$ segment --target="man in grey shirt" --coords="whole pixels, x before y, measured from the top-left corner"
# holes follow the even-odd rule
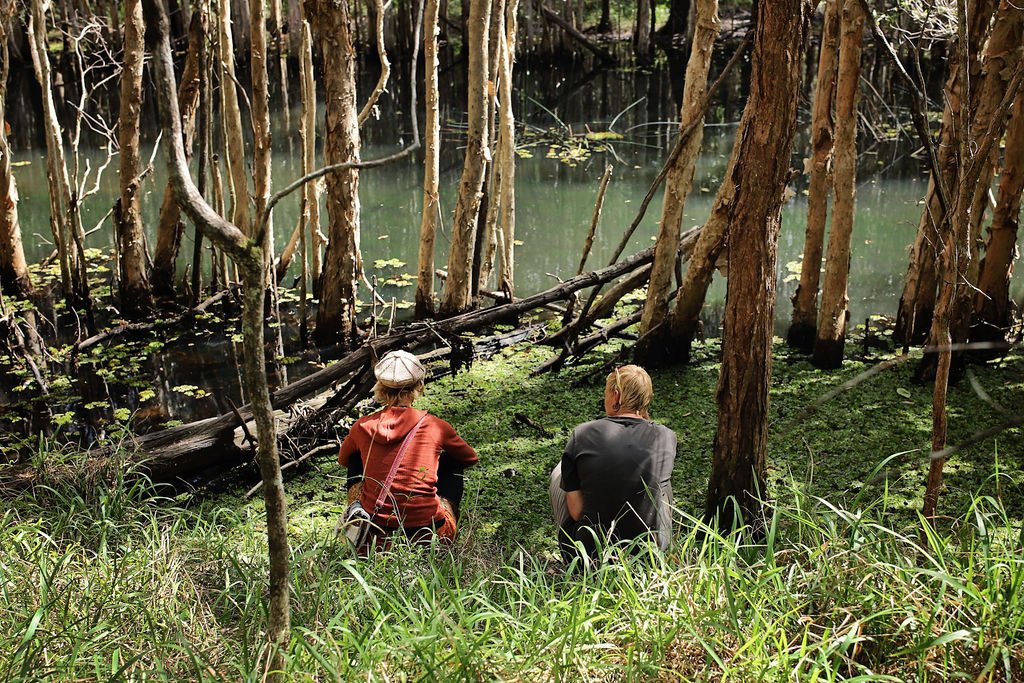
[[[575,427],[560,464],[552,473],[550,491],[553,514],[559,533],[560,548],[568,560],[578,540],[590,555],[594,555],[596,538],[613,542],[632,539],[651,534],[661,550],[667,549],[671,535],[671,474],[676,451],[676,436],[673,431],[649,420],[648,409],[653,394],[650,376],[641,367],[630,365],[615,369],[607,378],[604,399],[607,416]]]

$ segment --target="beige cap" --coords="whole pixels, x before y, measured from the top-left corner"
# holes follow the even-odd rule
[[[414,385],[420,382],[424,379],[426,372],[416,356],[406,351],[399,350],[387,353],[374,367],[374,374],[379,383],[390,388],[399,389]]]

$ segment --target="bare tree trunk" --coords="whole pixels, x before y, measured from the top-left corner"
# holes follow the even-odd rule
[[[1024,52],[1024,6],[1005,0],[1001,0],[994,22],[992,33],[986,45],[977,106],[974,112],[970,128],[971,140],[969,144],[972,149],[980,147],[982,135],[994,135],[997,140],[1002,138],[1008,121],[998,116],[999,105],[1005,96],[1021,97],[1016,93],[1006,91],[1013,86],[1011,80]],[[988,206],[992,181],[999,154],[997,143],[986,158],[975,160],[979,167],[978,178],[973,184],[966,248],[966,282],[974,286],[979,281],[980,267],[978,244],[981,240],[982,220]],[[975,294],[973,287],[960,287],[957,294],[959,298],[955,316],[951,322],[950,335],[953,343],[966,343],[969,333],[972,304]]]
[[[787,336],[787,343],[805,353],[812,352],[817,330],[817,303],[828,203],[831,186],[831,166],[834,138],[833,102],[835,98],[837,53],[840,21],[840,0],[827,0],[823,24],[812,117],[811,156],[809,160],[810,174],[808,193],[808,212],[800,280],[793,298],[793,317]]]
[[[652,57],[651,30],[652,6],[652,0],[636,0],[636,15],[633,38],[636,60],[641,64],[649,64]]]
[[[326,179],[329,222],[328,242],[320,285],[320,301],[317,318],[316,338],[322,344],[334,343],[353,344],[356,337],[356,303],[357,285],[362,266],[359,248],[360,208],[358,189],[359,174],[357,168],[332,172]],[[306,7],[324,62],[324,86],[326,103],[325,161],[327,165],[359,161],[360,151],[355,75],[356,57],[352,40],[352,26],[349,0],[307,0]]]
[[[842,363],[848,314],[848,286],[856,188],[858,104],[862,46],[866,13],[862,0],[843,0],[836,98],[836,123],[834,191],[835,195],[822,295],[821,308],[812,361],[819,368],[838,368]]]
[[[972,342],[1005,342],[1011,324],[1009,286],[1015,260],[1022,191],[1024,187],[1024,95],[1018,94],[1006,134],[1005,151],[995,207],[974,301],[974,318],[970,337]]]
[[[612,30],[612,26],[610,18],[610,0],[600,0],[601,12],[599,22],[595,30],[599,33],[607,33]]]
[[[121,77],[119,126],[119,156],[120,196],[115,212],[115,220],[118,244],[121,313],[129,319],[138,319],[146,316],[153,310],[153,300],[148,275],[139,196],[140,150],[140,115],[142,96],[142,77],[144,58],[143,34],[145,30],[140,0],[125,0],[124,27],[124,53]]]
[[[303,41],[307,40],[308,33],[309,45],[303,45],[302,62],[302,77],[303,115],[306,137],[303,146],[303,174],[311,173],[316,166],[316,111],[317,93],[312,61],[312,43],[311,28],[308,21],[303,18]],[[307,280],[313,285],[313,291],[318,291],[318,284],[321,273],[321,253],[323,238],[320,228],[320,183],[314,182],[306,184],[303,190],[308,216],[308,229],[311,258]]]
[[[486,164],[487,116],[487,90],[489,28],[491,3],[487,0],[471,0],[468,30],[469,35],[468,124],[464,164],[451,232],[451,241],[447,265],[448,279],[445,284],[440,309],[441,315],[448,317],[466,310],[472,306],[472,272],[479,210]]]
[[[745,161],[733,170],[736,191],[729,213],[729,273],[724,326],[722,363],[717,392],[718,419],[705,515],[721,528],[732,528],[735,521],[748,525],[756,532],[763,528],[763,502],[768,496],[766,470],[769,392],[775,299],[775,271],[783,192],[787,182],[799,91],[799,78],[812,5],[805,0],[759,1],[752,64],[751,91],[737,135],[738,157]]]
[[[420,230],[417,287],[415,297],[415,316],[420,319],[431,317],[434,312],[434,248],[438,219],[440,215],[439,190],[440,124],[439,107],[438,74],[439,63],[438,56],[439,11],[438,0],[426,0],[424,15],[424,34],[425,110],[423,208]]]
[[[514,294],[515,193],[515,120],[512,105],[512,75],[518,26],[516,19],[519,0],[507,0],[506,12],[498,73],[499,100],[498,105],[498,154],[496,163],[499,170],[499,206],[501,230],[497,233],[501,263],[498,279],[498,290],[506,293],[511,301]]]
[[[375,31],[374,32],[381,72],[374,89],[358,116],[358,126],[362,126],[373,112],[380,95],[384,92],[389,78],[391,66],[387,54],[384,35],[385,6],[382,0],[374,0]]]
[[[147,47],[154,57],[158,109],[164,137],[168,142],[168,168],[179,204],[209,239],[231,255],[243,272],[243,343],[245,359],[245,377],[259,444],[257,459],[263,483],[270,565],[267,638],[275,650],[268,680],[283,681],[283,653],[279,648],[287,645],[290,629],[289,584],[289,547],[287,535],[287,511],[277,448],[277,439],[265,368],[263,333],[263,304],[266,285],[266,271],[260,245],[252,242],[239,228],[225,221],[203,201],[190,178],[184,153],[167,29],[167,17],[159,0],[143,0],[149,29],[146,38]]]
[[[312,38],[309,24],[304,18],[301,25],[301,63],[300,70],[302,103],[303,109],[300,124],[300,136],[303,158],[302,162],[303,176],[312,173],[315,165],[315,135],[316,87],[313,74],[312,53]],[[319,232],[319,198],[318,183],[312,182],[303,186],[302,209],[302,233],[300,237],[301,274],[300,287],[300,336],[302,347],[306,348],[307,338],[307,290],[309,278],[307,255],[307,230],[315,248],[319,248],[312,236]]]
[[[960,293],[961,288],[975,291],[969,279],[970,211],[978,181],[989,154],[1002,137],[1002,124],[1024,79],[1024,63],[1018,63],[1003,96],[991,116],[991,123],[982,135],[973,134],[968,98],[961,99],[959,118],[961,133],[959,137],[957,190],[950,217],[946,222],[948,229],[941,234],[944,239],[940,275],[941,286],[928,343],[935,351],[926,355],[921,367],[926,371],[932,361],[935,365],[935,382],[933,396],[932,452],[922,515],[931,522],[934,518],[942,479],[944,459],[937,454],[945,448],[948,422],[946,393],[953,356],[951,346],[951,327],[960,315],[959,308],[970,304],[970,297]],[[966,0],[957,0],[960,68],[966,72],[968,65]]]
[[[664,197],[655,257],[640,325],[641,342],[637,346],[637,357],[642,362],[658,364],[679,357],[668,325],[662,325],[669,316],[669,294],[673,275],[675,271],[685,205],[692,186],[693,177],[703,138],[704,102],[713,48],[719,31],[718,0],[697,0],[696,32],[685,74],[683,99],[680,112],[680,133],[695,125],[694,131],[676,157],[666,176]]]
[[[281,0],[270,0],[270,24],[272,35],[273,48],[278,60],[278,73],[280,90],[282,101],[281,103],[284,115],[284,129],[290,133],[286,136],[290,141],[291,122],[289,97],[288,66],[287,62],[289,50],[288,41],[284,31],[286,21],[282,14],[282,5]]]
[[[497,91],[499,78],[499,62],[501,58],[501,46],[504,40],[505,0],[492,0],[491,13],[491,24],[489,28],[490,42],[488,60],[489,67],[487,109],[487,129],[489,133],[486,143],[490,161],[484,186],[485,203],[481,202],[481,226],[478,230],[478,247],[475,252],[473,297],[477,297],[480,291],[489,290],[489,282],[494,266],[498,236],[500,189],[501,178],[498,161],[497,98],[489,93]],[[575,15],[574,9],[567,5],[565,11]]]
[[[245,165],[245,150],[242,132],[242,119],[238,101],[232,26],[232,12],[234,0],[219,0],[219,20],[220,34],[219,38],[221,67],[221,99],[223,122],[222,130],[227,149],[227,175],[229,191],[232,201],[231,222],[248,235],[252,224],[249,202],[248,174]]]
[[[24,253],[17,210],[18,196],[15,180],[12,171],[11,154],[5,127],[7,82],[10,69],[10,60],[7,29],[15,8],[13,0],[0,0],[0,96],[0,291],[7,295],[25,298],[33,289]]]
[[[727,233],[730,212],[736,190],[734,178],[737,173],[738,138],[736,139],[724,177],[717,193],[709,216],[701,230],[677,296],[670,323],[672,336],[676,343],[680,362],[689,362],[692,342],[700,327],[700,313],[718,261],[727,244]]]
[[[963,72],[968,72],[967,83],[973,83],[980,66],[980,46],[987,34],[996,0],[977,0],[968,7],[968,27],[966,41],[967,67],[963,68],[958,64],[952,64],[945,88],[945,104],[938,146],[938,165],[944,171],[942,180],[931,177],[918,231],[911,249],[908,268],[897,312],[895,338],[906,346],[912,343],[926,339],[933,315],[937,290],[936,267],[941,251],[940,229],[946,214],[937,185],[941,181],[948,189],[956,186],[957,125],[955,118],[965,92]],[[967,92],[968,104],[971,94]]]
[[[205,43],[209,25],[208,7],[204,1],[198,6],[193,14],[189,30],[189,44],[182,76],[178,91],[178,97],[183,118],[184,146],[187,159],[191,159],[196,128],[196,117],[200,103],[201,81],[207,72]],[[173,196],[173,190],[168,182],[160,209],[151,282],[154,292],[158,297],[174,297],[174,281],[177,258],[184,226],[181,220],[180,210]]]
[[[252,83],[252,120],[254,132],[253,144],[254,212],[255,216],[262,216],[270,195],[271,179],[271,136],[269,110],[269,100],[270,96],[267,65],[266,16],[264,0],[250,0],[250,22],[251,44],[250,67]],[[264,241],[261,246],[264,259],[264,268],[268,267],[272,260],[273,242],[273,222],[269,221],[263,233]],[[266,283],[266,274],[262,279]]]
[[[47,174],[51,215],[50,224],[58,254],[63,292],[68,303],[73,308],[82,305],[88,305],[88,293],[83,287],[85,280],[82,273],[84,267],[76,247],[70,218],[71,204],[70,183],[64,153],[64,146],[54,100],[46,36],[46,13],[49,7],[49,0],[32,0],[29,15],[28,36],[36,78],[42,91],[43,119],[47,149]]]

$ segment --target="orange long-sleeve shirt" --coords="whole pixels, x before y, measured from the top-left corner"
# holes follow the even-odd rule
[[[436,487],[440,456],[443,452],[465,468],[477,463],[477,454],[455,431],[450,423],[428,414],[421,427],[413,437],[399,466],[389,492],[377,513],[378,522],[390,528],[428,526],[442,517]],[[348,466],[351,457],[358,454],[363,460],[364,476],[360,500],[365,509],[371,512],[404,439],[425,412],[409,408],[394,406],[357,420],[342,443],[338,459],[341,466]]]

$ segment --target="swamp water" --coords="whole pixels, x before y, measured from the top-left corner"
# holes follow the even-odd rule
[[[535,90],[555,93],[541,103],[524,90],[519,93],[517,116],[522,123],[516,172],[516,294],[522,296],[541,291],[574,274],[593,212],[598,185],[606,163],[614,168],[588,270],[605,266],[663,162],[675,128],[670,84],[664,75],[605,73],[574,81],[537,72]],[[220,338],[186,333],[162,344],[124,351],[138,355],[131,371],[103,370],[88,380],[91,403],[107,412],[128,409],[143,427],[190,420],[225,412],[244,401],[239,388],[241,348],[237,335]],[[912,160],[887,153],[885,160],[869,152],[862,156],[849,290],[852,327],[873,314],[894,315],[927,181]],[[366,275],[378,277],[380,295],[409,307],[413,295],[422,200],[422,163],[415,155],[394,164],[360,173],[361,245]],[[21,198],[19,209],[28,260],[37,263],[51,252],[44,150],[18,151],[15,171]],[[806,216],[805,176],[795,183],[796,194],[784,206],[778,257],[776,331],[783,334],[789,321],[803,245]],[[731,149],[736,123],[708,124],[683,227],[699,226],[708,215]],[[437,240],[436,267],[444,267],[448,249],[448,230],[461,168],[462,142],[458,111],[442,112],[441,233]],[[116,162],[101,179],[97,192],[83,202],[83,223],[91,232],[86,246],[112,253],[112,228],[106,215],[117,196]],[[364,161],[392,153],[410,140],[397,96],[383,107],[383,116],[369,128],[362,154]],[[297,358],[295,316],[282,317],[283,344],[271,380],[282,385],[317,368]],[[281,188],[299,176],[297,135],[284,137],[283,115],[275,118],[274,188]],[[141,189],[144,223],[155,226],[165,182],[163,149]],[[274,214],[275,248],[279,254],[296,223],[299,193],[282,200]],[[652,244],[660,215],[662,192],[657,193],[625,253],[630,254]],[[725,297],[725,280],[716,275],[704,312],[706,334],[717,335]],[[742,102],[731,86],[722,92],[711,118],[737,120]],[[107,156],[102,149],[83,150],[82,168],[98,168]],[[189,262],[192,251],[192,226],[187,227],[179,262]],[[798,139],[792,164],[798,167],[806,145]],[[873,167],[900,167],[900,173],[878,174]],[[283,285],[291,285],[299,268],[294,264]],[[1021,296],[1024,283],[1018,276],[1012,294]],[[132,371],[139,375],[131,385],[121,386]],[[321,208],[321,228],[326,232],[326,211]],[[14,397],[0,393],[0,405]]]

